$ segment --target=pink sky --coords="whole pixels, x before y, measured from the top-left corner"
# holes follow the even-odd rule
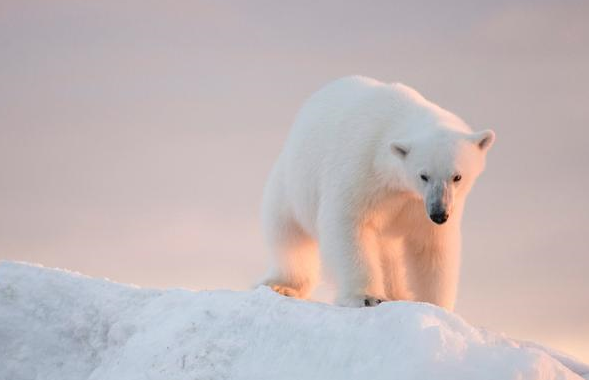
[[[386,81],[399,81],[414,87],[432,100],[460,115],[476,129],[493,128],[499,138],[488,159],[488,167],[470,197],[464,219],[463,265],[457,312],[472,323],[554,346],[589,361],[589,195],[588,155],[589,44],[588,3],[580,1],[478,2],[440,2],[401,4],[385,1],[341,5],[336,1],[283,3],[270,1],[235,2],[131,1],[13,1],[0,4],[0,249],[0,259],[29,261],[145,286],[164,287],[248,289],[265,270],[266,253],[258,221],[261,192],[268,171],[303,100],[324,83],[343,75],[362,74]],[[326,286],[318,297],[330,293]]]

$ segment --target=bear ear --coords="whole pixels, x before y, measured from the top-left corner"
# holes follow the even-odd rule
[[[404,142],[398,141],[394,141],[390,143],[390,148],[393,153],[394,154],[403,159],[409,154],[410,149],[408,145]]]
[[[479,132],[474,133],[469,136],[469,140],[473,142],[483,151],[488,150],[493,144],[495,140],[495,133],[491,130],[484,130]]]

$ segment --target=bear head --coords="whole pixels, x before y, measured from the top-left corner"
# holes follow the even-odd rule
[[[432,132],[406,140],[395,140],[390,143],[390,152],[399,160],[405,174],[403,179],[405,189],[410,191],[423,200],[426,213],[435,224],[444,224],[451,216],[455,203],[465,199],[475,180],[484,169],[486,154],[495,141],[494,131],[486,130],[474,133],[442,128]]]

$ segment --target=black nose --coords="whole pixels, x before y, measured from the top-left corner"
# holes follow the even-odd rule
[[[446,222],[448,218],[449,215],[447,213],[443,212],[438,212],[440,213],[435,213],[430,215],[431,220],[437,224],[442,224]]]

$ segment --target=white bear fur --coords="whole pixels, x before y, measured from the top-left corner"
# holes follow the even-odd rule
[[[263,199],[263,228],[273,259],[269,273],[264,282],[281,294],[307,299],[318,281],[322,263],[333,274],[337,292],[336,304],[347,306],[375,305],[382,300],[413,300],[433,303],[451,310],[454,306],[457,288],[461,244],[460,225],[465,199],[473,183],[485,166],[485,155],[495,138],[492,130],[474,133],[461,119],[427,100],[416,91],[402,84],[385,84],[369,78],[355,76],[336,80],[315,93],[300,110],[282,151],[269,176]],[[439,225],[431,221],[427,213],[435,204],[449,212],[448,222]],[[457,175],[461,176],[460,182],[453,182]],[[427,175],[427,183],[420,176]]]

